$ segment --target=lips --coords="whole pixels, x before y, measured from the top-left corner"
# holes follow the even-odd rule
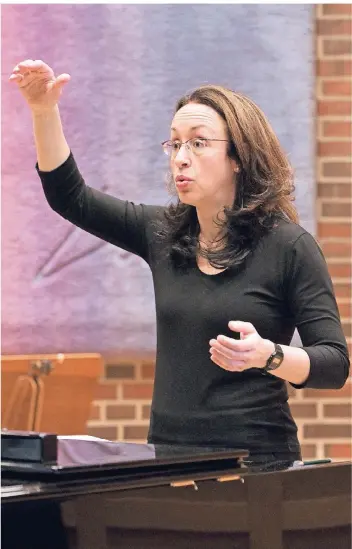
[[[176,183],[181,183],[179,184],[191,182],[192,180],[192,179],[186,176],[182,175],[177,175],[175,179]]]

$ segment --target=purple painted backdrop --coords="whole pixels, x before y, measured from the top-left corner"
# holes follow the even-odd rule
[[[159,144],[167,135],[175,101],[181,94],[204,82],[220,83],[247,93],[257,101],[270,118],[297,171],[297,200],[303,224],[314,232],[313,151],[313,35],[312,6],[253,5],[7,5],[2,8],[2,353],[13,353],[98,351],[106,354],[132,349],[138,352],[152,352],[155,347],[155,316],[151,276],[144,262],[73,227],[49,209],[33,166],[36,160],[32,136],[30,114],[20,94],[7,80],[13,66],[24,58],[43,59],[58,73],[67,72],[73,76],[61,100],[61,112],[66,135],[87,183],[123,198],[146,203],[165,203],[169,199],[164,188],[165,161]]]

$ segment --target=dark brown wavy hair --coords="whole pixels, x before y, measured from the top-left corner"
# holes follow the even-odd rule
[[[232,207],[224,209],[224,220],[216,220],[222,235],[219,248],[211,250],[200,248],[198,238],[200,230],[195,206],[183,204],[180,200],[166,208],[163,221],[158,226],[158,236],[166,245],[167,253],[175,265],[186,265],[199,254],[203,255],[214,268],[241,267],[262,236],[281,218],[298,223],[298,214],[293,204],[294,196],[293,170],[267,118],[258,106],[246,96],[221,86],[211,85],[203,85],[189,94],[182,97],[176,104],[175,113],[185,105],[191,103],[207,105],[216,111],[226,123],[229,142],[228,155],[238,163],[240,169],[236,179],[236,196]],[[170,182],[175,190],[174,182]]]

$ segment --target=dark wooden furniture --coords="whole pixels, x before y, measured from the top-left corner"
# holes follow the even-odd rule
[[[306,466],[299,462],[245,467],[242,458],[247,454],[241,450],[217,451],[213,449],[157,446],[97,441],[59,440],[59,463],[63,466],[2,462],[2,549],[195,549],[351,549],[351,463],[342,463]]]

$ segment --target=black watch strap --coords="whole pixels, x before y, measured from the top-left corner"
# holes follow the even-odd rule
[[[275,345],[275,349],[273,353],[271,354],[266,363],[266,364],[262,370],[265,372],[272,371],[278,368],[281,364],[284,358],[284,354],[282,349],[280,345],[278,344],[273,344]]]

